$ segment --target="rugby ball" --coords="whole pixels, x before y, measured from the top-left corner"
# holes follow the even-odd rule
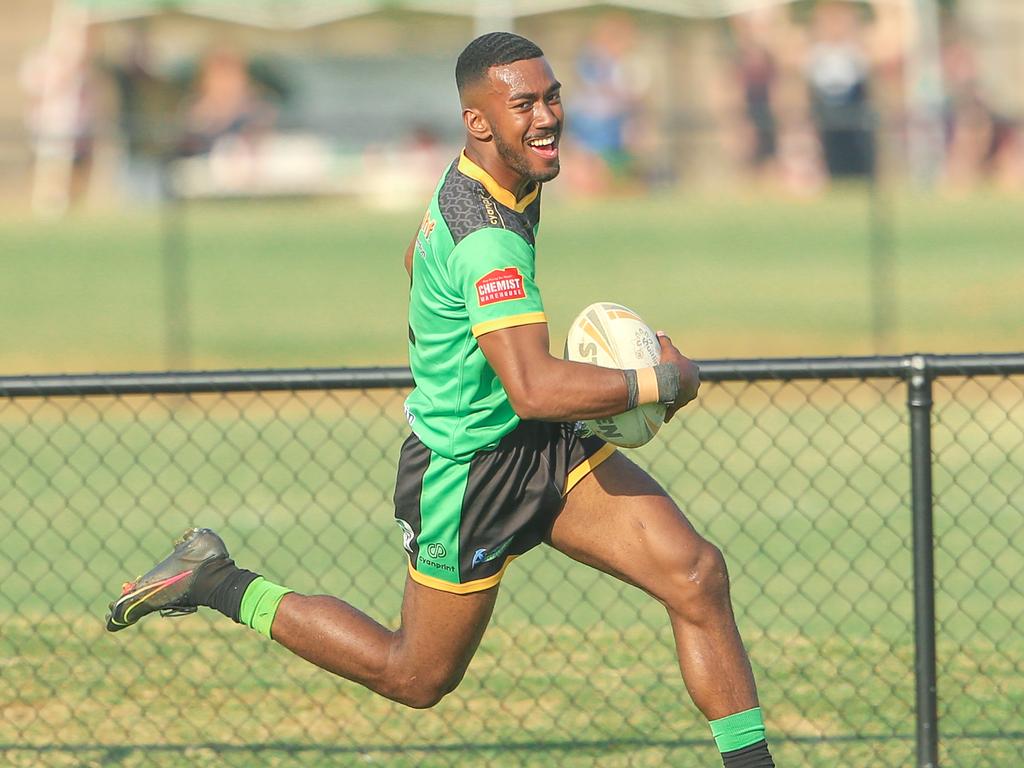
[[[655,333],[630,309],[614,303],[600,302],[586,307],[571,324],[566,341],[565,359],[611,368],[626,369],[656,366],[660,358],[660,344]],[[666,406],[655,403],[642,405],[618,415],[584,422],[592,432],[606,441],[621,447],[632,448],[641,446],[651,440],[664,422]]]

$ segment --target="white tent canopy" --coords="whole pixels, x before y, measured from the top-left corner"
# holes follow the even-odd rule
[[[721,18],[771,6],[785,4],[795,0],[606,0],[602,2],[595,0],[71,0],[74,4],[85,10],[93,21],[110,21],[134,18],[169,12],[175,12],[270,28],[301,29],[384,11],[399,10],[472,17],[478,20],[478,27],[492,27],[495,22],[506,24],[520,18],[595,6],[615,7],[687,18]],[[899,4],[913,3],[917,0],[883,0]]]

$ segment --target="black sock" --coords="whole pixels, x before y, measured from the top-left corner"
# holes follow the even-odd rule
[[[222,613],[237,623],[240,623],[239,615],[242,599],[247,587],[260,575],[237,567],[231,558],[217,558],[202,564],[196,574],[196,579],[190,590],[190,600],[197,605],[208,606]]]
[[[769,752],[766,740],[762,740],[746,747],[721,754],[725,768],[774,768],[775,764]]]

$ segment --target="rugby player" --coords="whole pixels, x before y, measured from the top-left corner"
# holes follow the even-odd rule
[[[206,605],[260,632],[310,662],[412,708],[430,708],[459,684],[490,620],[502,575],[514,559],[541,543],[642,589],[667,608],[683,677],[691,697],[708,720],[726,766],[740,768],[772,766],[751,668],[732,613],[726,565],[721,551],[698,534],[664,489],[610,445],[576,428],[580,420],[616,415],[645,402],[667,405],[666,421],[697,395],[699,370],[661,333],[661,362],[652,368],[622,371],[567,361],[550,355],[548,328],[535,277],[535,248],[542,184],[557,177],[563,120],[560,86],[539,47],[522,37],[501,32],[479,36],[460,54],[455,71],[466,135],[465,149],[443,175],[404,260],[410,279],[409,354],[416,385],[405,404],[411,432],[401,451],[395,495],[396,518],[403,531],[409,562],[399,629],[390,630],[335,596],[300,594],[235,565],[221,539],[210,529],[189,529],[169,557],[134,582],[111,604],[106,628],[119,632],[153,611],[176,616]]]

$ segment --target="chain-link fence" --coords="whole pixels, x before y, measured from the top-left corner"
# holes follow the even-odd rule
[[[404,368],[373,370],[0,378],[0,761],[7,765],[99,765],[704,766],[720,764],[705,722],[688,699],[677,669],[669,624],[660,607],[637,591],[542,547],[514,563],[503,582],[493,622],[462,686],[432,711],[410,711],[307,665],[254,633],[208,612],[182,619],[151,618],[117,636],[103,631],[103,614],[122,583],[167,554],[172,538],[194,523],[219,530],[239,562],[299,590],[338,595],[393,626],[405,573],[401,533],[392,521],[391,496],[399,445],[407,431],[400,406],[410,381]],[[1024,355],[706,362],[700,401],[633,456],[674,494],[698,529],[723,548],[730,565],[736,614],[753,662],[779,766],[1000,766],[1024,764]]]

